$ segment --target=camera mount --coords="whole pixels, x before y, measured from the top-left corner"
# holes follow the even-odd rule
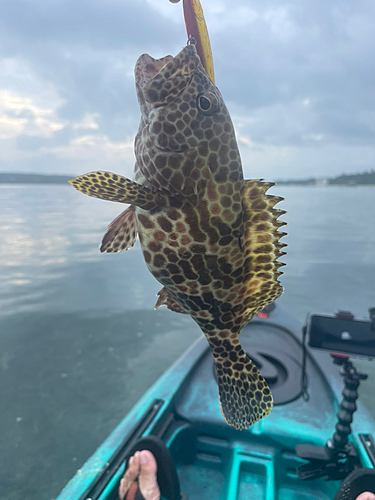
[[[331,438],[327,440],[325,446],[321,447],[313,445],[303,444],[296,446],[295,450],[298,457],[308,461],[308,463],[301,465],[297,468],[298,477],[302,480],[310,480],[323,477],[327,480],[337,480],[345,478],[350,472],[361,465],[358,455],[352,443],[349,443],[348,439],[351,433],[351,424],[353,420],[353,416],[357,408],[356,401],[358,398],[358,388],[361,380],[367,379],[367,375],[363,373],[358,372],[347,355],[331,353],[334,363],[341,366],[340,373],[343,377],[344,381],[344,388],[342,392],[342,398],[337,416],[336,430]]]

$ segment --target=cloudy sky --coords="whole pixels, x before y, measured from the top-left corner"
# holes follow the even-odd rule
[[[321,177],[375,169],[375,1],[369,0],[201,0],[210,34],[214,60],[216,83],[223,95],[235,125],[246,177],[264,177],[269,180],[315,176]],[[138,127],[139,111],[134,88],[133,68],[139,55],[146,52],[155,57],[176,53],[187,43],[181,4],[173,4],[166,0],[13,0],[2,2],[0,21],[0,171],[78,174],[97,169],[111,170],[129,176],[133,168],[133,140]]]

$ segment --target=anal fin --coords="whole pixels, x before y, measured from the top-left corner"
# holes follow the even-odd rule
[[[124,211],[115,219],[111,223],[108,227],[108,229],[102,240],[100,250],[101,252],[112,253],[129,250],[134,244],[137,237],[137,225],[135,213],[135,207],[132,205]]]
[[[180,313],[185,314],[186,312],[174,299],[165,287],[163,287],[157,294],[158,298],[155,306],[154,309],[156,309],[162,306],[162,305],[166,305],[168,309],[172,310],[172,311]]]

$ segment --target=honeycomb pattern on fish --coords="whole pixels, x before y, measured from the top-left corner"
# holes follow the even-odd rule
[[[135,142],[136,163],[133,181],[105,172],[93,172],[71,181],[74,187],[88,195],[131,204],[132,215],[128,222],[138,233],[145,262],[153,276],[163,285],[156,306],[164,305],[175,311],[189,313],[203,331],[212,350],[216,366],[221,411],[226,422],[237,429],[245,429],[268,414],[272,407],[272,395],[264,379],[241,348],[239,337],[241,330],[256,313],[281,295],[282,289],[279,281],[283,243],[278,240],[286,234],[278,230],[284,223],[277,218],[286,212],[273,208],[282,198],[266,194],[272,183],[243,179],[242,166],[231,119],[220,93],[205,73],[193,45],[188,45],[173,59],[170,55],[158,61],[147,55],[140,56],[136,66],[136,88],[142,116]],[[115,251],[123,249],[118,244]]]

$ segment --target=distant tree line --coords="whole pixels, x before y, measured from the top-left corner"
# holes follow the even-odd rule
[[[369,185],[367,184],[375,185],[375,170],[371,170],[373,171],[355,174],[344,174],[340,176],[336,177],[332,179],[328,179],[328,183],[334,185]]]
[[[320,179],[313,178],[305,179],[283,180],[276,181],[278,185],[296,185],[305,186],[328,185],[346,185],[350,186],[361,185],[375,185],[375,169],[368,172],[353,174],[344,174],[334,178]],[[74,175],[54,175],[26,173],[0,173],[0,183],[13,184],[67,184],[69,180],[75,177]]]
[[[61,175],[49,175],[26,173],[0,173],[0,183],[13,184],[66,184],[75,176]]]
[[[277,181],[277,185],[300,185],[304,186],[327,185],[345,185],[349,186],[362,185],[375,185],[375,170],[371,170],[370,172],[367,172],[355,174],[344,174],[333,178],[321,179],[311,178],[307,179],[281,180]]]
[[[285,180],[279,180],[277,181],[277,185],[303,185],[301,186],[315,185],[317,181],[316,180],[315,178],[310,178],[308,179]]]

